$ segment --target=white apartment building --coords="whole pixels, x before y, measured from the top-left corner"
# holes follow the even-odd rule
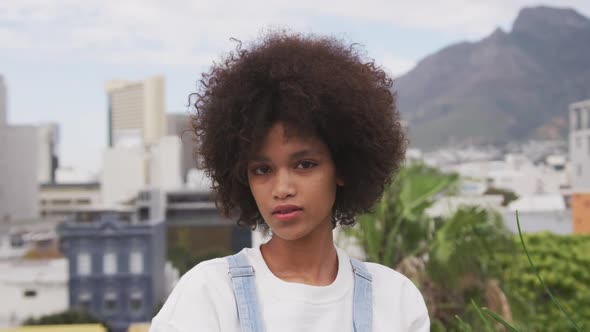
[[[110,147],[121,146],[148,146],[155,143],[165,134],[167,129],[165,111],[164,76],[154,76],[141,81],[128,81],[120,80],[110,81],[105,84],[105,88],[108,98],[109,131],[108,135]]]
[[[572,190],[577,191],[590,191],[590,99],[570,104],[569,111],[570,128],[569,133],[570,159],[572,163]]]
[[[2,294],[2,301],[0,301],[0,327],[18,326],[24,319],[61,312],[68,308],[68,261],[64,258],[48,260],[21,260],[0,262],[0,294]]]
[[[148,147],[128,147],[120,146],[107,149],[103,155],[103,167],[100,180],[101,202],[105,208],[117,207],[135,198],[141,189],[152,188],[168,191],[181,188],[183,184],[181,170],[181,143],[178,136],[164,136],[155,143]]]
[[[160,139],[157,144],[153,145],[148,152],[148,159],[150,175],[146,185],[166,191],[169,190],[179,189],[183,186],[182,171],[182,144],[180,138],[176,136],[165,136]]]
[[[103,164],[100,181],[101,193],[101,202],[105,208],[110,208],[118,206],[135,198],[139,192],[148,182],[148,165],[143,147],[116,147],[105,150],[103,154]]]
[[[38,163],[39,153],[38,128],[34,126],[5,126],[0,128],[0,221],[6,221],[24,219],[29,219],[37,217],[39,213],[38,200],[39,191],[38,178]]]

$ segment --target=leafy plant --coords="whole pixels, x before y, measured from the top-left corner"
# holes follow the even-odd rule
[[[536,277],[543,290],[550,300],[550,302],[558,308],[560,313],[566,317],[566,321],[569,325],[569,327],[565,326],[561,323],[552,323],[548,321],[541,320],[542,325],[538,327],[538,330],[573,330],[578,332],[582,331],[581,327],[576,322],[549,288],[545,282],[533,260],[525,242],[525,240],[521,230],[518,212],[516,212],[516,218],[518,229],[518,237],[523,249],[531,269]],[[480,309],[473,301],[472,305],[480,314],[481,320],[484,322],[489,323],[488,319],[480,313],[484,312],[487,315],[510,331],[519,332],[517,328],[508,323],[493,311],[485,307]],[[463,322],[459,317],[456,317],[463,331],[472,331],[471,327]],[[534,319],[538,321],[532,321],[530,325],[526,324],[529,327],[537,325],[539,319],[539,315],[535,315]],[[540,241],[532,241],[532,243],[540,243]],[[586,299],[588,294],[585,294]],[[550,249],[552,246],[548,246]]]

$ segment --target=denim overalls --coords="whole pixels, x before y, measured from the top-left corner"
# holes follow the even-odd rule
[[[262,317],[258,304],[255,282],[254,268],[248,262],[246,255],[242,251],[240,253],[227,257],[229,264],[229,273],[231,276],[238,312],[239,319],[242,332],[264,332]],[[372,328],[372,277],[362,262],[355,259],[351,258],[351,263],[353,267],[354,275],[353,316],[353,324],[355,332],[371,332]]]

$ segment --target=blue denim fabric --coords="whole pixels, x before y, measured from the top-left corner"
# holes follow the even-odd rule
[[[353,314],[354,332],[368,332],[372,331],[372,277],[366,268],[364,263],[355,259],[351,258],[354,274],[354,284],[353,307]]]
[[[258,303],[253,267],[249,265],[247,258],[243,252],[241,252],[235,255],[227,257],[229,264],[229,273],[231,277],[238,311],[238,315],[242,332],[262,332],[264,331],[262,318]]]
[[[264,330],[262,318],[258,303],[255,281],[255,276],[253,267],[249,264],[246,256],[242,251],[240,253],[227,257],[229,264],[229,274],[231,275],[234,293],[236,301],[241,330],[243,332],[263,332]],[[353,316],[354,332],[372,332],[372,277],[363,262],[351,258],[351,263],[353,267],[354,275]]]

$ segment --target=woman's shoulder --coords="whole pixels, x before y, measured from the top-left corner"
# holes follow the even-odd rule
[[[186,281],[190,284],[200,280],[206,281],[212,278],[216,280],[222,275],[227,274],[228,270],[228,263],[226,257],[217,258],[206,260],[199,263],[192,268],[188,271],[181,277],[181,281]]]
[[[200,262],[183,275],[177,285],[177,287],[199,287],[199,285],[207,285],[207,287],[213,287],[220,286],[224,287],[231,284],[231,279],[229,275],[229,267],[228,256],[215,258]],[[256,259],[253,248],[243,248],[241,253],[245,254],[250,264]]]
[[[394,293],[400,295],[404,295],[408,297],[418,297],[422,300],[422,295],[412,280],[395,270],[391,268],[377,263],[365,262],[367,269],[372,277],[374,287],[380,292],[389,293]]]
[[[184,274],[177,283],[161,309],[151,323],[155,326],[159,326],[153,331],[169,331],[174,329],[167,327],[172,326],[179,331],[188,331],[194,328],[195,321],[210,327],[204,330],[214,330],[218,324],[217,320],[218,316],[217,308],[232,305],[233,297],[230,279],[228,273],[228,263],[225,257],[221,257],[200,262]]]

